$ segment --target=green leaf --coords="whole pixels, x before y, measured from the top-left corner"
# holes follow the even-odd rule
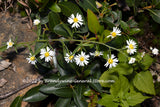
[[[119,52],[118,55],[118,61],[121,62],[126,63],[128,60],[126,56],[124,54],[126,53]]]
[[[56,12],[61,12],[61,8],[56,4],[58,3],[54,3],[50,5],[49,8],[51,11]]]
[[[126,0],[126,2],[129,7],[133,7],[135,3],[135,1],[131,0]]]
[[[48,15],[49,19],[49,28],[52,32],[54,28],[57,24],[61,23],[60,22],[60,18],[58,14],[54,12],[50,12]]]
[[[41,24],[45,24],[48,23],[49,19],[48,20],[48,15],[44,17],[43,18],[42,16],[40,20]]]
[[[108,107],[118,107],[118,103],[115,103],[114,101],[114,97],[111,95],[106,94],[106,95],[103,96],[102,99],[101,98],[98,102],[98,104]]]
[[[92,96],[94,92],[93,90],[89,89],[90,90],[86,90],[83,94],[85,96]]]
[[[70,82],[71,84],[73,79],[74,81],[75,76],[65,75],[66,76],[61,76],[60,78],[55,80],[53,77],[52,83],[51,81],[49,84],[48,84],[41,87],[40,90],[41,91],[48,94],[54,94],[61,97],[72,97],[72,89],[65,86],[68,85]]]
[[[65,16],[70,17],[72,13],[73,14],[76,15],[78,13],[82,15],[82,16],[84,20],[83,14],[79,7],[75,4],[71,2],[62,2],[58,4],[60,7],[62,12]]]
[[[111,84],[112,86],[115,82],[116,80],[117,82],[118,78],[116,75],[112,74],[108,71],[105,71],[101,76],[99,80],[100,80],[100,83],[102,87],[111,87]]]
[[[151,65],[153,61],[153,60],[152,56],[151,58],[149,54],[145,54],[145,56],[144,56],[142,61],[141,62],[141,67],[143,70],[147,70]]]
[[[10,107],[21,107],[22,97],[21,96],[17,96],[11,104]]]
[[[57,35],[61,35],[62,36],[67,37],[71,36],[69,32],[71,32],[71,30],[67,25],[63,24],[59,24],[54,27],[54,31]],[[65,26],[65,27],[64,28],[64,26]],[[67,29],[66,30],[66,28],[67,28]]]
[[[49,96],[40,92],[39,93],[39,89],[40,89],[42,85],[38,85],[40,86],[37,86],[31,89],[24,95],[23,100],[23,101],[30,102],[36,102],[41,101],[47,98]]]
[[[115,26],[113,17],[105,16],[103,19],[106,24],[107,24],[109,28],[113,28]]]
[[[132,73],[133,71],[133,67],[132,66],[127,64],[128,63],[119,63],[118,65],[110,70],[110,72],[116,72],[123,75],[128,75]]]
[[[160,24],[160,10],[152,10],[154,9],[150,10],[152,9],[146,9],[150,11],[150,14],[153,20],[158,23]]]
[[[118,80],[112,85],[110,89],[111,95],[115,96],[113,97],[118,97],[123,98],[124,95],[126,95],[124,94],[128,92],[130,86],[129,82],[127,78],[121,75],[120,75]]]
[[[96,15],[90,10],[88,8],[87,13],[88,27],[91,32],[95,34],[97,34],[100,28],[100,25]]]
[[[130,29],[127,23],[121,20],[120,23],[122,29],[126,32]]]
[[[150,94],[155,95],[155,91],[154,87],[153,80],[151,73],[148,71],[142,72],[144,71],[141,72],[137,74],[136,75],[134,79],[133,80],[134,86],[139,90],[148,94]]]
[[[73,95],[74,101],[77,106],[78,107],[86,107],[87,105],[86,101],[82,99],[83,91],[81,91],[82,89],[81,90],[77,90],[73,89]],[[82,86],[81,84],[80,88]]]
[[[127,103],[131,106],[134,106],[138,104],[143,102],[143,101],[148,98],[150,97],[144,96],[140,93],[127,93],[126,96]]]
[[[60,97],[72,97],[73,93],[72,89],[70,88],[61,88],[53,90],[53,92],[52,93]]]
[[[98,83],[90,82],[92,83],[88,83],[90,87],[91,87],[95,90],[101,93],[102,92],[102,88],[100,84]],[[92,81],[96,79],[97,78],[90,77],[88,78],[87,79],[87,80],[91,80]]]
[[[71,99],[72,98],[59,98],[56,102],[55,107],[66,107],[70,105]]]
[[[5,51],[6,49],[7,51],[7,45],[3,46],[1,46],[0,49],[1,52]]]
[[[133,28],[129,30],[129,35],[133,35],[139,33],[141,30],[138,28]]]
[[[96,6],[95,0],[76,0],[77,4],[79,4],[86,12],[88,8],[89,9],[93,11],[94,12],[99,12]]]
[[[104,30],[102,34],[104,38],[100,38],[103,39],[100,41],[104,41],[102,42],[107,43],[110,39],[109,40],[108,35],[110,35],[111,31],[107,30]]]

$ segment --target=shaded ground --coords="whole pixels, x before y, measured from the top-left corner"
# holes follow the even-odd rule
[[[2,71],[0,71],[0,79],[4,78],[8,82],[2,87],[0,87],[0,94],[4,93],[19,87],[21,85],[25,84],[28,79],[29,81],[34,79],[37,78],[38,74],[32,65],[28,63],[26,59],[28,56],[29,50],[24,48],[19,48],[18,51],[18,55],[15,51],[14,48],[9,48],[7,51],[2,54],[1,52],[0,55],[0,56],[12,63],[10,67]],[[0,45],[1,47],[3,43],[5,43],[11,38],[14,40],[17,36],[18,38],[18,42],[23,42],[32,41],[36,38],[36,34],[30,30],[28,28],[26,24],[22,24],[22,21],[19,15],[11,16],[8,14],[6,14],[0,13]],[[13,95],[8,98],[1,100],[0,101],[0,107],[9,107],[10,103],[14,100],[14,98],[18,96],[19,95],[23,95],[32,87],[36,85],[33,85],[29,87],[25,89],[24,89],[16,94]],[[24,102],[22,107],[24,107],[25,103]]]

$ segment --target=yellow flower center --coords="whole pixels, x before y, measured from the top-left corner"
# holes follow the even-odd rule
[[[84,61],[84,57],[80,57],[80,61]]]
[[[113,59],[108,59],[108,63],[111,64],[113,63]]]
[[[73,55],[69,57],[69,60],[72,60],[73,59]]]
[[[75,23],[79,21],[77,20],[79,19],[75,18],[73,20]]]
[[[45,57],[48,57],[49,56],[49,52],[46,52],[45,55]]]
[[[33,56],[29,58],[31,59],[29,60],[34,61],[35,59],[35,57]]]
[[[131,43],[129,46],[130,49],[134,49],[134,47]]]
[[[100,53],[96,51],[95,54],[95,56],[99,56],[100,54]]]
[[[111,34],[114,38],[116,36],[116,32],[112,32]]]
[[[11,46],[14,44],[11,42],[9,42],[8,45]]]

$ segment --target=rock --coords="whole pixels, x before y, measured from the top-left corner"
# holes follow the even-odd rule
[[[0,94],[2,94],[10,91],[15,89],[24,84],[26,84],[22,81],[27,77],[28,77],[33,80],[37,78],[39,75],[36,70],[35,67],[28,63],[26,59],[28,56],[30,51],[27,48],[21,47],[18,48],[18,53],[16,53],[14,47],[12,48],[10,48],[4,52],[0,52],[0,56],[4,59],[9,59],[8,63],[9,62],[13,64],[9,67],[0,72],[0,78],[4,78],[7,80],[7,84],[6,84],[1,88],[0,89]],[[15,16],[5,15],[7,14],[1,13],[0,14],[0,46],[5,45],[9,38],[13,38],[11,39],[14,40],[17,38],[17,42],[27,42],[34,41],[37,37],[36,33],[29,29],[26,24],[21,23],[22,21],[19,15]],[[24,89],[17,93],[7,98],[0,101],[0,107],[10,107],[10,105],[15,98],[20,95],[24,95],[27,91],[33,87],[34,87],[38,84],[36,84]],[[34,50],[34,46],[31,46],[31,49]]]

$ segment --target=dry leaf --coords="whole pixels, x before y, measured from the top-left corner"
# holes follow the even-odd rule
[[[7,82],[7,80],[3,78],[1,79],[0,80],[0,87],[3,87]]]
[[[1,61],[0,62],[0,71],[1,71],[9,67],[11,64],[10,62],[3,60]]]

